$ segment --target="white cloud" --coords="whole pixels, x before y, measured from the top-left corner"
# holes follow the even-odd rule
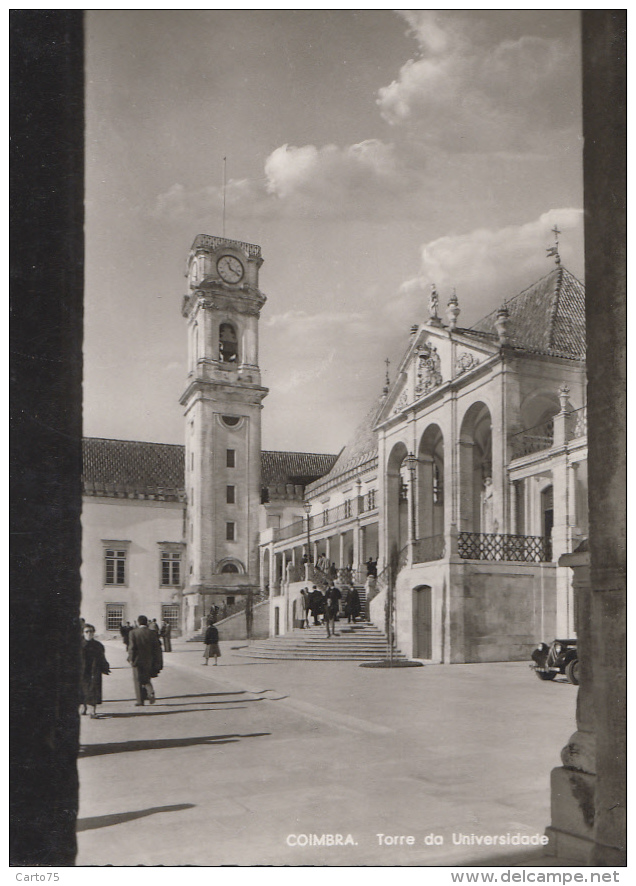
[[[332,144],[319,147],[308,145],[300,147],[284,145],[276,149],[265,161],[266,191],[278,201],[286,203],[286,212],[317,216],[344,217],[352,213],[358,216],[365,215],[373,207],[381,214],[404,199],[411,185],[407,172],[400,164],[393,145],[377,139],[371,139],[342,148]]]
[[[396,306],[400,312],[422,302],[434,283],[440,292],[440,304],[444,307],[453,287],[457,290],[461,306],[467,315],[460,322],[474,322],[502,301],[515,295],[544,274],[536,272],[539,267],[546,275],[554,266],[553,259],[546,260],[546,248],[553,244],[552,228],[556,224],[560,230],[560,255],[564,266],[578,254],[583,237],[583,211],[578,209],[564,208],[552,210],[525,224],[494,229],[481,228],[463,235],[443,237],[422,245],[420,252],[420,270],[417,276],[407,280],[402,284]]]
[[[392,125],[407,125],[431,148],[462,152],[518,151],[542,145],[553,129],[560,130],[573,123],[570,102],[575,60],[570,49],[557,39],[524,36],[517,40],[506,40],[494,46],[488,45],[482,34],[458,14],[423,10],[402,13],[420,46],[420,56],[406,62],[393,82],[379,90],[377,102],[382,116]]]

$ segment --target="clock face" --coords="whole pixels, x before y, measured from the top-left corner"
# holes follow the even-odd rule
[[[234,284],[239,282],[243,276],[244,270],[242,263],[234,256],[226,255],[219,258],[217,265],[217,270],[220,276],[225,282]]]

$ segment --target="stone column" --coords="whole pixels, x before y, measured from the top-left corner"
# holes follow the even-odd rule
[[[518,491],[517,482],[513,480],[509,482],[509,491],[510,513],[509,526],[510,534],[514,535],[518,535],[517,518],[517,495]]]
[[[344,565],[344,542],[345,540],[344,533],[340,532],[338,535],[338,568],[342,568]]]
[[[580,685],[577,698],[576,731],[561,752],[562,765],[551,772],[551,823],[546,832],[550,840],[548,854],[566,858],[577,864],[591,864],[594,847],[594,836],[596,773],[595,720],[593,690],[593,662],[592,595],[590,581],[590,559],[586,541],[574,553],[562,556],[559,561],[559,568],[570,567],[574,574],[573,584],[576,603]]]
[[[473,444],[468,441],[459,441],[457,445],[457,459],[458,463],[457,480],[455,492],[457,497],[457,511],[459,519],[459,530],[464,531],[476,531],[473,509],[474,504],[473,477]]]
[[[362,530],[358,522],[353,528],[353,568],[355,572],[361,567],[362,563],[361,559],[362,543],[361,536]]]

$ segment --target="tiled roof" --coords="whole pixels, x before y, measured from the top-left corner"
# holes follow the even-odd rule
[[[509,315],[508,331],[511,345],[532,352],[581,360],[585,359],[585,292],[583,284],[564,268],[558,266],[550,273],[521,293],[505,302]],[[494,311],[473,326],[467,333],[496,334],[495,323],[498,311]]]
[[[83,438],[83,487],[88,494],[151,496],[169,499],[182,498],[184,491],[184,446],[180,445],[95,438]],[[289,484],[305,486],[329,471],[337,459],[337,455],[290,452],[262,451],[261,456],[262,473],[261,482],[263,486],[285,485]]]
[[[94,438],[83,438],[83,485],[86,492],[105,495],[157,495],[172,499],[182,496],[184,489],[184,446],[180,445]]]
[[[357,428],[351,439],[343,449],[329,473],[322,477],[320,485],[331,481],[365,463],[377,455],[378,449],[378,439],[374,427],[381,406],[384,401],[384,396],[380,400],[376,401]]]
[[[305,486],[329,472],[338,456],[331,454],[320,454],[296,452],[272,451],[261,451],[261,486],[271,486],[291,484]]]

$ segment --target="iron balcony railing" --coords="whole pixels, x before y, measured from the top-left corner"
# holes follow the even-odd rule
[[[367,513],[363,507],[356,511],[356,499],[353,498],[337,506],[311,516],[309,527],[310,534],[318,532],[325,527],[357,518],[358,514]],[[274,542],[285,540],[306,534],[307,530],[307,518],[302,518],[287,525],[274,530],[273,537]],[[372,510],[377,507],[374,502],[373,507],[366,510]]]
[[[460,531],[458,535],[458,548],[459,556],[464,559],[499,561],[526,562],[550,562],[552,558],[552,546],[550,537],[481,533]]]
[[[511,436],[512,457],[517,458],[548,449],[552,447],[554,439],[554,418],[550,419],[538,425],[515,434]]]
[[[307,531],[307,521],[301,519],[278,529],[274,530],[274,540],[277,541],[284,540],[301,535]]]
[[[587,407],[585,406],[570,413],[568,417],[568,439],[574,439],[579,438],[587,435]]]

